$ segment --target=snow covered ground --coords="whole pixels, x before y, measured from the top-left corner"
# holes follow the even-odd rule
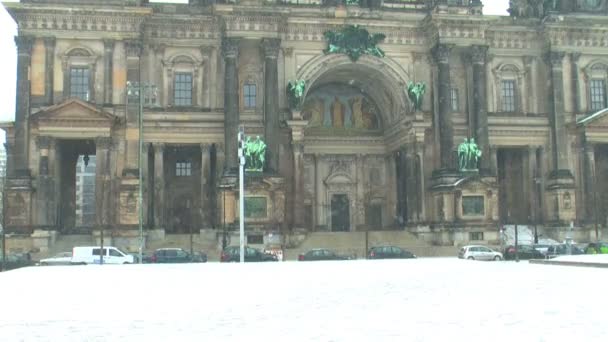
[[[602,269],[537,265],[521,262],[485,262],[461,260],[454,258],[430,258],[413,260],[398,260],[318,262],[292,262],[249,264],[129,265],[34,267],[0,273],[0,341],[411,341],[599,341],[607,339],[608,327],[605,322],[606,303],[604,286],[608,281],[608,272]]]
[[[608,254],[599,254],[591,255],[584,254],[586,255],[566,255],[557,257],[549,260],[558,261],[578,262],[589,263],[595,263],[608,264]]]

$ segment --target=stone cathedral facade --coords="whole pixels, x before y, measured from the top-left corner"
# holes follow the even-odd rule
[[[237,132],[242,125],[246,136],[261,136],[268,145],[265,172],[247,176],[245,196],[247,234],[274,234],[285,237],[295,232],[405,230],[441,245],[473,240],[494,241],[503,224],[537,225],[544,235],[559,238],[572,221],[579,240],[591,240],[606,227],[608,208],[608,0],[511,1],[510,17],[483,16],[480,0],[372,0],[366,1],[282,0],[194,1],[187,4],[149,3],[143,0],[24,0],[4,4],[18,25],[17,103],[14,122],[1,124],[7,133],[8,161],[6,232],[48,239],[61,234],[99,234],[102,229],[116,238],[137,241],[140,207],[146,237],[205,232],[213,234],[238,223]],[[94,157],[94,219],[76,221],[76,161]],[[474,138],[482,153],[477,169],[458,170],[457,149],[464,138]],[[303,79],[307,84],[300,108],[289,108],[286,92],[288,83]],[[419,108],[408,93],[409,83],[426,85]],[[341,38],[342,52],[328,49],[328,31]],[[376,47],[368,44],[372,34],[384,34]],[[359,30],[357,36],[346,32],[345,28]],[[368,52],[378,47],[382,54]]]

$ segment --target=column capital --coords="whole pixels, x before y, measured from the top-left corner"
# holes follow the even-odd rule
[[[46,149],[50,149],[52,142],[53,144],[54,138],[50,136],[37,136],[36,139],[36,144],[37,148],[41,150]]]
[[[235,59],[238,57],[240,38],[224,38],[222,41],[222,55],[227,59]]]
[[[155,153],[158,152],[164,152],[166,145],[165,143],[153,142],[155,143],[152,143],[153,148]]]
[[[49,37],[43,37],[43,42],[46,49],[54,49],[55,47],[56,42],[56,38],[51,36],[47,36]]]
[[[571,61],[576,64],[578,63],[580,58],[582,54],[579,52],[574,52],[570,54]]]
[[[202,143],[200,144],[201,152],[204,153],[209,153],[212,146],[212,144],[208,143]]]
[[[129,57],[139,58],[141,55],[142,49],[142,45],[140,40],[125,40],[125,44],[126,56]]]
[[[108,149],[111,147],[112,143],[112,138],[110,137],[97,137],[95,140],[96,148],[104,149]]]
[[[19,36],[15,36],[15,43],[17,47],[19,56],[20,55],[31,55],[31,53],[34,41],[34,37],[33,36],[21,35],[17,35]]]
[[[216,151],[216,153],[222,153],[223,155],[224,151],[224,147],[223,143],[214,143]]]
[[[292,141],[293,152],[296,153],[300,153],[300,154],[304,152],[304,143],[300,141],[294,141],[293,143]]]
[[[557,51],[551,51],[547,56],[548,60],[553,68],[562,68],[562,66],[563,60],[565,56],[565,52]]]
[[[200,51],[203,58],[211,58],[211,56],[213,52],[216,48],[215,46],[200,46]]]
[[[105,39],[103,40],[104,46],[104,51],[107,53],[111,53],[114,49],[115,44],[115,40],[111,39]]]
[[[280,39],[276,38],[264,38],[261,43],[261,47],[265,58],[275,59],[278,57],[281,41]]]
[[[487,53],[488,49],[488,46],[478,45],[473,45],[471,48],[470,57],[471,55],[471,60],[473,64],[477,64],[484,65],[486,62]]]
[[[452,47],[452,45],[444,44],[437,44],[432,50],[431,52],[437,64],[447,64],[449,63],[449,59]]]

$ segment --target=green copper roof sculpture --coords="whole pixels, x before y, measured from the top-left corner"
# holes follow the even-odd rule
[[[366,54],[383,58],[386,54],[377,46],[386,36],[380,33],[375,34],[371,34],[364,28],[358,25],[346,25],[339,31],[326,31],[324,35],[328,42],[328,48],[324,50],[324,54],[339,53],[348,55],[351,60],[355,62],[359,59],[361,55]]]
[[[412,82],[409,82],[407,86],[407,93],[410,100],[411,100],[414,105],[414,109],[417,111],[421,109],[423,96],[425,92],[426,88],[425,84],[421,82],[416,83]]]
[[[459,171],[473,171],[478,169],[478,161],[482,154],[477,145],[474,138],[469,139],[465,138],[463,142],[458,147]]]
[[[295,110],[293,109],[299,110],[303,102],[304,92],[305,92],[306,84],[305,80],[295,80],[294,83],[290,82],[288,83],[286,91],[288,100],[288,104],[290,109]]]

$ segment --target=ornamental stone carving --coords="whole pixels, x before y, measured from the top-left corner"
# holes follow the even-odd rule
[[[471,52],[471,60],[473,64],[482,64],[482,65],[486,63],[486,59],[488,48],[489,47],[485,46],[476,45],[472,47]]]
[[[452,47],[446,44],[438,44],[433,48],[432,53],[433,56],[437,64],[445,64],[449,63],[449,61],[451,50]]]
[[[34,37],[30,36],[18,35],[20,36],[15,36],[15,43],[18,49],[18,54],[21,55],[31,55],[32,48],[34,41]]]
[[[563,60],[565,56],[565,52],[557,51],[553,51],[551,52],[550,52],[548,57],[552,67],[555,68],[561,68],[562,66]]]
[[[224,38],[222,41],[222,54],[225,58],[236,59],[238,56],[239,45],[240,39],[238,38]]]
[[[49,136],[38,136],[36,139],[36,144],[39,150],[47,149],[50,149],[51,145],[53,142],[54,138]]]
[[[127,57],[134,57],[139,58],[141,55],[142,50],[142,46],[141,41],[137,40],[127,40],[126,42],[125,40],[125,45],[126,53]]]
[[[261,45],[264,57],[266,58],[270,58],[275,59],[278,57],[281,41],[280,39],[270,38],[266,38],[262,40]]]

